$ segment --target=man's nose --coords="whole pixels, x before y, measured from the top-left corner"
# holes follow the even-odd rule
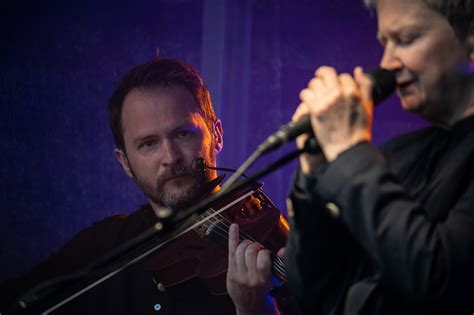
[[[182,155],[181,150],[177,144],[172,141],[164,141],[163,148],[164,152],[163,153],[162,164],[165,165],[174,165],[179,163],[182,159]]]

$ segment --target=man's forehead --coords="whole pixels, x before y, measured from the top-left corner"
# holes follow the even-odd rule
[[[189,112],[192,113],[198,113],[202,115],[202,112],[198,104],[196,97],[186,88],[178,85],[172,86],[155,86],[151,87],[135,88],[128,93],[124,101],[122,111],[135,111],[141,109],[148,109],[149,111],[155,108],[165,114],[168,112],[172,113],[178,111],[184,115]]]
[[[184,87],[177,86],[175,87],[160,87],[132,90],[126,98],[122,112],[122,126],[124,133],[127,129],[132,128],[136,131],[154,129],[160,129],[166,131],[188,125],[192,125],[197,126],[205,124],[204,116],[192,94]]]

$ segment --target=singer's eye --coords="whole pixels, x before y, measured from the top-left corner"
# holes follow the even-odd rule
[[[419,36],[411,35],[402,35],[397,39],[397,43],[402,46],[407,46],[413,43],[418,37]]]
[[[401,30],[396,34],[395,39],[396,43],[401,46],[406,46],[410,45],[414,43],[419,39],[422,38],[426,31],[424,28],[412,27],[408,27],[410,28],[405,28]]]

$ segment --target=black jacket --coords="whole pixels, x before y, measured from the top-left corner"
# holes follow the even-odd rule
[[[289,242],[287,265],[290,275],[290,284],[307,314],[473,314],[474,307],[474,117],[470,117],[447,129],[431,127],[393,139],[379,151],[368,143],[361,143],[343,153],[333,163],[323,163],[314,176],[306,177],[298,172],[290,195],[290,205],[295,213],[292,220],[293,228]]]

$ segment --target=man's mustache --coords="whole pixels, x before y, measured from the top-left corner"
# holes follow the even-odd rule
[[[168,180],[178,176],[188,175],[192,176],[196,176],[196,171],[190,166],[183,165],[179,165],[171,168],[166,169],[163,174],[160,175],[157,179],[158,183],[162,183]]]

